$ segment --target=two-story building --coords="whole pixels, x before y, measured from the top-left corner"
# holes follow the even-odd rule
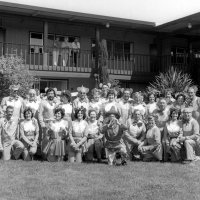
[[[75,91],[78,86],[83,85],[93,89],[95,80],[91,74],[92,70],[95,66],[96,52],[95,50],[96,42],[103,38],[107,40],[108,58],[108,71],[111,77],[120,81],[123,87],[131,87],[135,90],[143,90],[158,72],[167,70],[172,65],[192,73],[194,79],[198,82],[198,70],[200,55],[199,31],[200,13],[156,27],[154,22],[148,22],[96,15],[66,11],[40,7],[18,4],[4,2],[0,2],[0,55],[17,55],[22,57],[24,62],[35,75],[39,77],[39,81],[35,86],[41,89],[47,87],[57,87],[58,90],[67,89]],[[77,36],[80,43],[80,50],[78,56],[76,65],[73,64],[74,56],[73,51],[70,50],[67,65],[63,67],[61,57],[62,49],[59,49],[58,65],[53,65],[53,53],[54,49],[53,45],[56,38],[62,43],[67,36],[71,44]]]

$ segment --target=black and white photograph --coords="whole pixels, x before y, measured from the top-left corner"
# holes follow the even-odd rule
[[[0,200],[200,200],[200,195],[200,7],[200,0],[48,0],[6,0],[0,2]]]

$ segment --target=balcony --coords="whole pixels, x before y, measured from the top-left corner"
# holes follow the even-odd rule
[[[61,49],[59,55],[58,62],[56,66],[53,65],[53,48],[48,48],[46,53],[43,52],[43,46],[38,46],[8,43],[0,43],[0,55],[15,55],[20,56],[24,59],[24,64],[28,66],[30,70],[38,71],[59,72],[87,73],[91,73],[93,68],[95,67],[95,58],[92,51],[86,50],[81,50],[78,56],[76,67],[73,62],[74,59],[74,55],[72,51],[69,57],[67,66],[63,67],[61,61]],[[150,75],[155,74],[161,71],[165,71],[172,65],[183,70],[184,71],[188,71],[188,66],[187,62],[182,63],[178,64],[174,64],[171,55],[161,56],[156,56],[137,54],[127,54],[123,55],[117,54],[119,55],[109,55],[108,64],[108,70],[109,74],[114,75],[132,76],[137,74],[146,75]],[[187,55],[184,55],[186,62],[187,60]]]

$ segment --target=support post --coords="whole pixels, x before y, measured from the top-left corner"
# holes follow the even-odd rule
[[[44,45],[43,48],[43,66],[47,67],[47,65],[48,61],[47,63],[48,55],[48,23],[46,20],[43,25],[43,33],[44,31],[43,36]]]

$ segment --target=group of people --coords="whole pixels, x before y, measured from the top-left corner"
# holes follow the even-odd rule
[[[69,37],[64,37],[64,41],[62,42],[60,42],[59,37],[56,37],[56,38],[53,44],[53,65],[56,66],[58,65],[59,57],[60,53],[61,55],[61,66],[65,67],[68,66],[69,66],[70,58],[71,54],[72,56],[72,60],[73,66],[77,67],[78,58],[80,50],[80,43],[78,37],[75,37],[74,41],[72,42],[73,43],[69,42]]]
[[[84,161],[95,162],[102,162],[102,159],[107,159],[108,165],[127,165],[127,160],[136,161],[140,160],[147,161],[155,161],[193,163],[198,160],[200,151],[200,135],[199,131],[200,115],[200,98],[196,96],[197,88],[193,86],[189,88],[186,94],[182,93],[177,94],[174,99],[172,92],[168,89],[164,95],[159,97],[153,92],[149,93],[146,100],[141,92],[134,92],[128,88],[118,90],[118,92],[108,84],[102,84],[100,88],[96,88],[91,91],[89,96],[89,89],[82,86],[77,88],[78,94],[74,100],[69,90],[65,90],[58,96],[54,88],[46,88],[46,96],[37,95],[35,89],[30,89],[26,99],[22,99],[19,95],[19,91],[20,85],[10,85],[10,96],[3,98],[1,104],[0,133],[1,135],[0,146],[3,156],[3,160],[16,159],[22,158],[27,161],[34,159],[34,154],[40,154],[43,159],[52,162],[67,160],[70,162],[80,162]]]

